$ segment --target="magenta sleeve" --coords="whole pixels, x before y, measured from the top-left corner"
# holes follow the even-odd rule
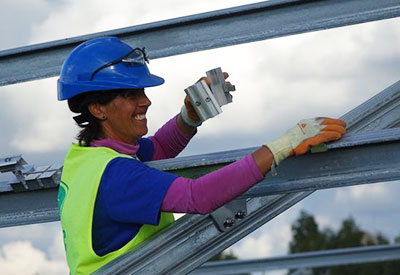
[[[251,155],[247,155],[242,159],[211,173],[205,175],[197,179],[191,179],[180,177],[174,180],[167,192],[162,203],[161,210],[166,212],[200,214],[206,214],[215,210],[245,192],[251,187],[263,179],[264,177],[256,165],[254,159]]]
[[[178,115],[176,115],[157,131],[154,136],[150,137],[150,139],[153,143],[154,147],[154,152],[152,160],[157,160],[176,157],[186,146],[194,135],[188,135],[182,132],[179,128],[177,124],[177,119]]]

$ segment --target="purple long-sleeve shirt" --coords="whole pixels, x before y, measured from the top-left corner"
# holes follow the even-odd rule
[[[263,179],[263,176],[256,165],[252,155],[247,155],[242,159],[213,172],[196,179],[191,179],[179,177],[174,180],[168,189],[162,202],[161,210],[165,212],[184,213],[196,213],[203,214],[211,212],[243,193],[255,184]],[[152,160],[156,160],[176,157],[186,146],[193,136],[184,134],[179,128],[177,124],[177,116],[176,116],[159,129],[150,139],[153,143],[154,148]],[[139,149],[139,144],[132,145],[111,139],[103,139],[92,142],[91,146],[97,147],[102,146],[108,147],[124,154],[135,156]]]

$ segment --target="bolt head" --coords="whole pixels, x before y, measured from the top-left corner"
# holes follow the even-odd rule
[[[227,227],[225,228],[233,226],[235,222],[235,219],[231,218],[227,218],[224,222],[224,227]]]
[[[236,213],[235,217],[238,219],[243,219],[246,215],[246,211],[242,210],[240,210]]]

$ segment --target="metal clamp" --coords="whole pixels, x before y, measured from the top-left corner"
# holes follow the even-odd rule
[[[231,228],[247,215],[247,203],[246,199],[238,199],[240,200],[235,200],[223,206],[211,213],[211,216],[218,229],[223,232]]]
[[[27,162],[23,159],[21,155],[17,156],[15,156],[3,158],[0,159],[0,171],[1,173],[10,172],[16,173],[16,171],[21,171],[24,164],[27,164]]]
[[[15,192],[20,192],[36,190],[56,187],[58,186],[60,177],[61,177],[62,165],[46,165],[48,166],[43,166],[35,168],[32,166],[30,170],[22,170],[21,177],[18,182],[12,183],[10,184]]]
[[[221,106],[222,106],[232,102],[232,96],[230,93],[231,91],[235,91],[235,86],[227,83],[225,80],[223,73],[220,67],[206,72],[206,74],[211,83],[211,90],[213,93],[220,107]]]
[[[208,86],[203,80],[185,89],[185,91],[189,98],[194,108],[202,121],[204,121],[221,113],[222,111],[215,97]]]
[[[3,173],[11,172],[15,175],[16,179],[22,186],[26,191],[28,189],[25,180],[25,178],[22,171],[24,167],[23,165],[27,164],[27,162],[23,159],[21,155],[17,156],[8,157],[0,159],[0,172]]]
[[[203,80],[185,89],[185,91],[191,102],[196,112],[199,116],[202,122],[217,115],[222,113],[221,105],[222,106],[232,102],[232,96],[230,92],[235,90],[235,86],[230,84],[226,83],[221,68],[217,68],[206,72],[206,74],[211,83],[210,87],[206,84],[207,83]]]
[[[15,178],[10,181],[9,183],[12,189],[16,192],[21,192],[54,187],[58,186],[59,179],[61,175],[62,165],[52,165],[42,166],[35,169],[32,165],[27,165],[27,162],[20,156],[12,156],[14,157],[0,158],[0,173],[6,173],[11,172],[14,174]]]

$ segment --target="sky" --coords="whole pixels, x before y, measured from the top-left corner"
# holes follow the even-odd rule
[[[240,45],[159,59],[151,60],[149,67],[152,72],[165,78],[166,84],[146,91],[153,104],[148,111],[149,135],[153,133],[169,118],[178,113],[183,102],[185,88],[193,84],[210,69],[220,67],[230,74],[229,80],[236,86],[233,103],[223,107],[222,114],[204,123],[182,156],[257,146],[279,137],[300,119],[321,116],[339,117],[397,81],[400,62],[400,18],[381,21]],[[90,0],[86,1],[70,0],[2,0],[0,4],[0,50],[151,22],[251,3],[256,1],[205,0],[201,1],[175,0],[166,1],[154,0],[118,1]],[[236,244],[230,249],[242,259],[255,258],[286,254],[291,235],[290,226],[303,209],[314,215],[322,227],[338,228],[343,219],[353,216],[362,229],[375,233],[381,232],[391,239],[400,234],[400,220],[398,216],[400,188],[399,182],[374,184],[320,191],[316,192]],[[36,166],[63,162],[64,157],[78,130],[65,103],[56,101],[56,77],[42,80],[0,87],[0,129],[0,158],[21,153],[29,163]],[[0,229],[0,269],[3,274],[67,274],[60,223],[49,223]]]

